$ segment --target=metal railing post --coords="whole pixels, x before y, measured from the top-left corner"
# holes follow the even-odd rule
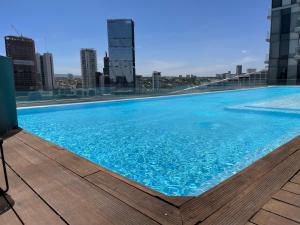
[[[8,178],[7,174],[5,161],[3,147],[3,140],[4,139],[0,138],[0,147],[1,155],[3,170],[5,182],[6,188],[4,189],[3,190],[0,186],[0,194],[4,194],[8,192],[9,189]]]

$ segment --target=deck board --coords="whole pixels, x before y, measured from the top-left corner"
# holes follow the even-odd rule
[[[105,192],[95,188],[87,182],[75,175],[58,164],[27,146],[21,145],[23,144],[16,139],[12,141],[8,140],[5,145],[5,149],[10,149],[6,153],[8,164],[12,166],[17,173],[54,209],[70,224],[80,224],[84,225],[89,224],[138,224],[159,224]]]
[[[264,210],[260,210],[251,221],[252,222],[258,225],[299,225],[297,222],[293,221],[275,214]]]
[[[65,224],[58,215],[54,213],[52,209],[47,206],[24,182],[8,167],[8,173],[10,184],[11,189],[10,194],[13,198],[14,203],[13,208],[25,224],[40,225],[40,224],[55,225],[61,225]],[[0,174],[2,174],[1,168],[0,170]]]
[[[289,182],[281,189],[297,194],[300,195],[300,185],[295,183]]]
[[[300,223],[300,208],[277,200],[272,199],[262,208],[267,211],[268,211],[286,218],[294,221]]]
[[[300,173],[298,174],[291,179],[291,182],[295,183],[300,184]]]
[[[110,177],[107,173],[101,172],[92,175],[85,178],[99,187],[105,190],[114,196],[120,199],[129,205],[135,208],[139,208],[139,210],[153,218],[157,221],[163,224],[181,224],[181,218],[178,209],[164,202],[157,198],[155,198],[147,193],[144,192],[115,178]]]
[[[0,196],[0,225],[19,225],[23,224],[21,222],[13,210],[12,210],[7,201],[4,197],[5,196]],[[1,186],[1,182],[0,184]]]
[[[283,202],[285,202],[292,205],[296,206],[300,208],[300,195],[295,194],[290,192],[288,192],[284,190],[281,190],[273,196],[273,198]]]

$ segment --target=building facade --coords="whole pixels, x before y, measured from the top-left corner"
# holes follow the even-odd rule
[[[258,70],[254,68],[251,68],[247,69],[247,74],[252,73],[256,73],[257,71]]]
[[[53,57],[51,53],[46,53],[42,55],[41,56],[38,52],[36,55],[36,57],[37,73],[40,78],[42,86],[42,89],[46,91],[50,91],[54,89],[55,87],[54,72]]]
[[[270,35],[268,35],[267,40],[270,44],[269,58],[268,63],[269,63],[269,67],[268,84],[300,84],[300,56],[299,45],[300,23],[300,6],[297,0],[272,0],[272,10],[271,15],[267,18],[271,18],[271,28]]]
[[[161,85],[160,86],[161,78],[161,72],[154,71],[152,75],[152,87],[154,91],[158,91],[160,89]]]
[[[97,57],[96,50],[92,49],[81,49],[80,53],[81,61],[81,70],[83,81],[83,88],[86,89],[92,88],[96,88],[96,82],[97,62]]]
[[[237,65],[236,68],[236,75],[242,75],[243,71],[242,73],[242,65]]]
[[[14,77],[15,87],[16,91],[35,91],[40,89],[40,81],[37,75],[36,69],[35,48],[35,44],[33,40],[29,38],[24,37],[10,36],[6,36],[5,39],[6,53],[7,57],[10,57],[13,61],[14,73]]]
[[[133,20],[129,19],[120,19],[116,20],[107,20],[108,37],[109,59],[109,73],[111,80],[119,86],[124,87],[135,87],[135,78],[136,74],[135,65],[135,45],[134,28],[134,24]]]

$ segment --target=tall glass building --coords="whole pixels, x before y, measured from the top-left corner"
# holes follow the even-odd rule
[[[300,24],[300,6],[299,1],[295,0],[272,0],[272,9],[271,14],[269,17],[271,20],[271,27],[270,36],[268,36],[266,40],[270,42],[269,65],[269,71],[268,84],[300,84],[300,50],[299,46]]]
[[[117,86],[126,87],[135,87],[135,78],[136,74],[135,67],[135,50],[134,27],[134,21],[130,19],[119,19],[115,20],[107,20],[108,37],[109,59],[109,74],[111,79]]]

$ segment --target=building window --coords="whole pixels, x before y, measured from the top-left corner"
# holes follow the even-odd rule
[[[292,5],[291,4],[291,0],[282,0],[282,6]]]
[[[282,0],[273,0],[272,3],[272,8],[275,8],[283,6],[282,5]]]

